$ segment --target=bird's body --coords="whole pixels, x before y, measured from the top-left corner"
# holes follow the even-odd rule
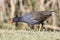
[[[42,23],[48,18],[51,16],[51,12],[40,11],[38,12],[32,12],[28,14],[26,14],[20,17],[17,17],[13,18],[13,22],[24,22],[30,24],[38,24]]]
[[[38,24],[40,22],[36,20],[34,20],[34,17],[30,14],[26,14],[26,15],[19,17],[14,18],[14,20],[12,21],[17,22],[24,22],[30,24]]]
[[[38,27],[38,31],[39,29],[40,31],[43,26],[43,22],[47,19],[53,14],[51,13],[55,11],[40,11],[36,12],[32,12],[28,14],[26,14],[20,17],[16,17],[12,19],[12,22],[16,22],[17,25],[17,22],[23,22],[34,25],[37,24],[42,24],[42,27]]]

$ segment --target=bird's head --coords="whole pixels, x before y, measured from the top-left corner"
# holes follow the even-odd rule
[[[49,10],[51,11],[48,11],[47,15],[52,16],[53,12],[54,13],[56,12],[53,10]]]
[[[52,10],[50,11],[50,15],[51,17],[53,13],[54,13],[56,12]]]

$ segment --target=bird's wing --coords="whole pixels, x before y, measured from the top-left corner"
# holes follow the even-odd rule
[[[32,24],[36,24],[40,22],[36,20],[34,20],[34,18],[31,14],[27,14],[27,15],[22,16],[22,21],[28,23]]]

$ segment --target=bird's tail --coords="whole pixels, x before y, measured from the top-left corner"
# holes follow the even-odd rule
[[[13,18],[11,18],[10,20],[9,18],[9,23],[12,24],[13,22]]]

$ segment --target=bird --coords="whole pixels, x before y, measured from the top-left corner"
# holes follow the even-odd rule
[[[23,22],[29,24],[35,25],[36,24],[42,24],[43,27],[43,22],[47,19],[52,16],[52,12],[55,12],[53,11],[35,11],[33,12],[27,13],[24,15],[20,17],[15,17],[11,19],[11,23],[18,22]],[[40,27],[40,29],[41,29],[41,28]]]

